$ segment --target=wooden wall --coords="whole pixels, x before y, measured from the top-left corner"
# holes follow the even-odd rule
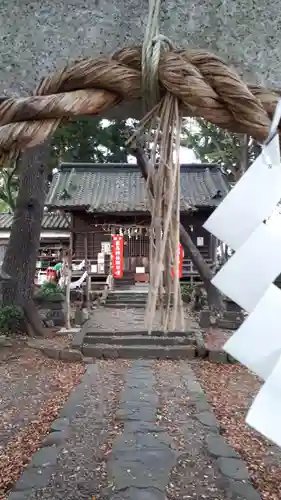
[[[95,215],[84,212],[73,212],[73,248],[76,259],[89,259],[96,263],[98,254],[101,250],[102,242],[111,242],[111,227],[116,225],[116,229],[123,226],[144,226],[149,227],[150,223],[150,219],[149,215],[139,214],[132,214],[117,216],[107,214],[101,215]],[[191,214],[181,215],[181,222],[190,235],[194,243],[199,249],[203,257],[208,261],[214,261],[216,248],[215,240],[202,226],[210,214],[210,210],[199,210]],[[136,238],[124,236],[124,271],[135,271],[135,267],[145,267],[146,272],[148,272],[149,259],[149,236],[145,234],[145,229],[143,229],[143,234]],[[183,275],[191,272],[190,261],[187,256],[184,257]]]

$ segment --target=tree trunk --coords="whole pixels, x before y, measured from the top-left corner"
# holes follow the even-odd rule
[[[248,135],[244,134],[240,137],[241,154],[239,163],[237,171],[235,176],[235,180],[237,183],[247,170],[249,166],[249,139]]]
[[[33,300],[34,282],[40,239],[41,226],[44,210],[45,197],[47,192],[48,160],[50,149],[49,145],[44,144],[35,147],[24,152],[19,161],[19,190],[16,202],[14,217],[9,240],[2,267],[3,271],[12,277],[12,282],[4,285],[3,302],[4,305],[14,305],[22,307],[24,311],[28,325],[28,332],[38,336],[43,336],[43,326],[38,312]]]
[[[202,280],[206,290],[208,302],[210,309],[215,312],[222,312],[225,308],[221,294],[214,286],[211,282],[212,277],[213,277],[211,269],[205,261],[197,247],[194,244],[188,233],[182,224],[180,224],[180,241],[183,246],[186,253],[189,257],[197,270]],[[133,150],[135,156],[143,177],[146,181],[149,177],[149,172],[152,168],[144,152],[140,147]],[[154,196],[152,179],[148,187],[153,197]]]

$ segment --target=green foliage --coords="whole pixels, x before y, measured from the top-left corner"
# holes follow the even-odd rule
[[[196,156],[204,163],[214,163],[222,167],[223,171],[230,175],[231,180],[238,180],[240,171],[246,170],[248,165],[256,158],[260,151],[260,146],[250,138],[246,138],[246,135],[228,133],[229,132],[201,119],[195,120],[187,121],[184,128],[181,144],[193,150]]]
[[[0,309],[0,331],[4,333],[17,333],[23,331],[24,319],[24,313],[21,307],[15,306],[5,306]]]
[[[70,161],[89,162],[103,163],[110,162],[126,162],[128,153],[125,147],[126,137],[133,131],[133,123],[129,124],[124,120],[113,121],[103,120],[98,117],[89,117],[87,116],[75,121],[71,121],[65,126],[58,129],[53,136],[52,144],[53,148],[52,161],[52,167],[56,167],[62,161],[66,162]]]
[[[11,210],[9,206],[5,201],[1,199],[1,192],[0,195],[0,212],[10,212],[10,210]]]
[[[193,290],[193,286],[190,284],[185,283],[181,283],[181,294],[183,298],[190,300],[192,295]]]
[[[53,168],[57,167],[59,163],[71,161],[103,163],[110,162],[126,162],[128,153],[125,146],[126,138],[130,135],[133,130],[134,122],[129,123],[125,120],[118,120],[114,121],[104,120],[99,117],[87,116],[74,121],[69,121],[66,125],[59,128],[55,133],[52,139],[52,152],[49,166],[50,170],[50,181]],[[15,207],[15,202],[19,186],[19,180],[17,170],[17,160],[7,164],[0,172],[0,211],[13,212]]]
[[[47,282],[43,283],[40,289],[42,293],[46,294],[55,293],[60,293],[61,291],[61,289],[58,284],[54,282],[50,282],[46,281]]]
[[[19,180],[17,172],[18,164],[18,158],[14,162],[9,162],[1,169],[0,174],[0,211],[14,212],[15,206],[15,201],[17,196],[19,184]]]
[[[64,300],[65,298],[61,288],[55,283],[46,282],[40,287],[39,291],[34,294],[34,298],[38,301],[60,302]]]
[[[50,170],[50,180],[52,170],[62,162],[69,162],[73,161],[98,163],[117,162],[123,163],[127,161],[128,151],[125,146],[126,139],[135,129],[136,121],[130,120],[106,120],[96,116],[86,116],[74,121],[70,121],[56,131],[52,139],[52,153],[49,166]],[[192,149],[198,158],[203,162],[215,163],[221,166],[226,173],[235,173],[243,160],[243,149],[241,145],[241,134],[231,134],[203,120],[197,120],[187,121],[183,129],[182,140],[182,146]],[[14,211],[19,182],[16,162],[7,164],[0,172],[0,211]],[[251,163],[259,152],[259,147],[253,140],[249,140],[248,149],[248,159]]]

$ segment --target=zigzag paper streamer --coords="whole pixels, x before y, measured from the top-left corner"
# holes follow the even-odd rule
[[[281,429],[280,425],[281,405],[281,291],[272,283],[281,271],[281,215],[277,216],[275,225],[263,223],[272,213],[281,199],[281,172],[279,136],[275,135],[271,142],[264,147],[261,154],[206,222],[203,227],[233,249],[235,253],[214,277],[212,283],[225,294],[250,313],[248,317],[237,331],[224,346],[226,351],[259,376],[266,381],[254,401],[247,415],[246,423],[281,447]]]
[[[281,271],[281,216],[279,216],[280,222],[280,228],[262,223],[256,228],[246,241],[213,278],[212,282],[219,290],[238,304],[245,310],[250,313],[261,299],[273,281],[277,278]]]
[[[279,136],[276,136],[263,151],[253,163],[235,186],[206,221],[203,227],[234,250],[236,250],[244,243],[259,224],[269,217],[275,207],[281,198],[281,178]]]
[[[275,286],[270,286],[252,313],[248,316],[240,327],[224,345],[224,350],[231,355],[250,370],[264,380],[268,378],[281,355],[281,291]]]
[[[281,386],[280,382],[281,378],[281,359],[279,358],[278,362],[275,366],[272,372],[265,383],[262,387],[254,400],[246,418],[246,423],[276,444],[281,447],[281,428],[280,424],[281,406]]]

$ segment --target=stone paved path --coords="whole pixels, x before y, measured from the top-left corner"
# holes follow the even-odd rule
[[[93,499],[98,500],[200,500],[260,500],[260,496],[251,486],[246,468],[234,451],[220,437],[218,424],[188,363],[147,360],[124,362],[117,361],[98,362],[89,366],[85,377],[64,408],[60,419],[53,424],[53,431],[47,439],[46,446],[34,455],[31,467],[27,468],[16,485],[16,491],[9,496],[9,500],[57,500],[64,498],[71,500]]]
[[[144,316],[145,312],[144,309],[133,308],[119,309],[111,309],[100,307],[95,309],[91,315],[91,325],[94,330],[101,331],[129,331],[144,330]],[[199,329],[198,324],[191,317],[188,308],[184,306],[185,325],[187,329]],[[157,310],[153,327],[154,330],[159,330],[161,322],[160,321],[160,315],[159,310]],[[177,327],[180,328],[180,321]]]
[[[165,490],[171,468],[176,464],[176,454],[173,448],[172,440],[164,429],[157,425],[157,411],[158,399],[154,389],[155,380],[151,368],[153,361],[136,360],[126,375],[126,384],[121,397],[119,409],[116,416],[124,425],[123,433],[114,443],[111,457],[108,464],[108,470],[109,476],[113,483],[116,492],[111,495],[110,500],[141,500],[146,498],[152,500],[165,500]]]

